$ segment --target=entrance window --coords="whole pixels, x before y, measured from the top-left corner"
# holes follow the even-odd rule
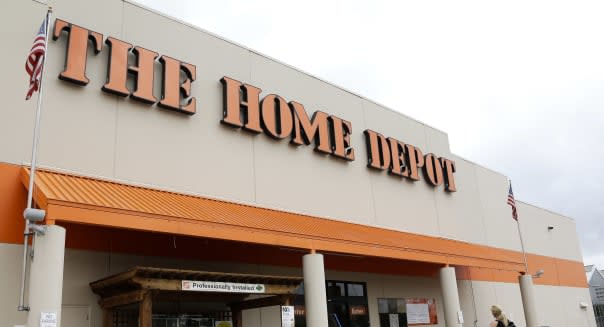
[[[328,323],[329,327],[369,327],[369,316],[366,283],[342,281],[334,281],[328,280],[326,283],[328,318]],[[295,306],[295,323],[296,327],[306,327],[304,304],[304,296],[303,287],[300,286],[298,294],[294,302]]]
[[[364,284],[356,283],[351,283],[347,284],[347,289],[348,293],[347,293],[349,297],[365,297],[365,286]]]

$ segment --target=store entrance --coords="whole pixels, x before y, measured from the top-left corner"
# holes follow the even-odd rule
[[[367,296],[365,283],[341,281],[326,281],[327,289],[328,313],[330,318],[328,322],[330,327],[369,327],[369,320]]]
[[[243,323],[243,310],[277,306],[292,305],[296,291],[302,281],[302,277],[294,277],[240,274],[196,271],[145,267],[137,267],[128,271],[90,283],[92,291],[101,297],[100,304],[103,310],[103,327],[241,327]],[[279,320],[279,315],[274,319]]]
[[[170,313],[158,314],[154,313],[152,316],[152,327],[227,327],[232,326],[232,315],[231,311],[221,311],[219,312],[195,313],[180,313],[182,314]]]
[[[201,327],[232,326],[233,317],[230,305],[243,300],[241,295],[237,294],[205,294],[204,298],[191,299],[177,293],[168,296],[165,294],[157,294],[153,302],[152,327]]]
[[[232,327],[234,322],[232,311],[229,305],[242,301],[241,296],[216,296],[219,294],[208,294],[197,299],[175,296],[165,297],[165,294],[158,293],[152,300],[151,327]],[[138,302],[125,305],[112,307],[111,315],[108,327],[127,327],[134,326],[138,327],[141,320],[141,312]]]
[[[152,325],[154,327],[215,327],[215,323],[217,319],[213,317],[208,317],[205,315],[157,315],[153,314]]]
[[[366,287],[366,283],[362,282],[341,281],[327,280],[326,284],[328,320],[328,327],[369,327],[369,319],[368,300]],[[305,302],[303,288],[301,288],[295,300],[295,323],[296,327],[306,327],[305,310]]]

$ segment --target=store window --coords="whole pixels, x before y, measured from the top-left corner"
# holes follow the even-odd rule
[[[328,317],[328,327],[369,327],[369,315],[367,295],[365,283],[342,281],[326,281],[326,285]],[[303,284],[298,290],[295,302],[295,323],[296,327],[306,327]]]

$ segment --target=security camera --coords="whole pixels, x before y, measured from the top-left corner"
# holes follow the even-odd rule
[[[544,274],[544,270],[543,269],[539,269],[532,277],[534,278],[538,278],[542,276]]]

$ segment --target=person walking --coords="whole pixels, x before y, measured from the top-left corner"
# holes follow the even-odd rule
[[[492,314],[495,319],[495,320],[490,323],[489,327],[516,327],[514,323],[507,318],[500,307],[496,305],[492,305],[490,309]]]

